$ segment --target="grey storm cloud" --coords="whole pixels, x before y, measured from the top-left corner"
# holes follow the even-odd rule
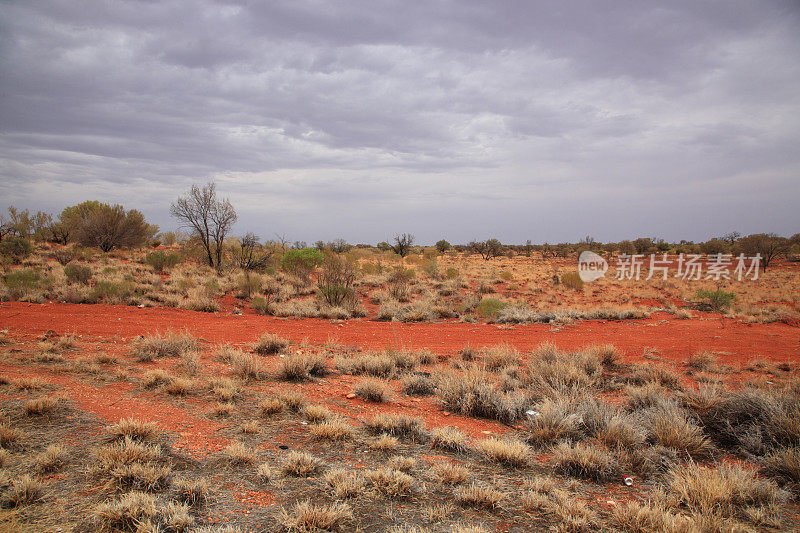
[[[192,184],[214,179],[240,212],[238,230],[308,240],[341,238],[372,243],[408,231],[424,242],[498,237],[507,242],[576,240],[588,233],[603,241],[646,235],[700,240],[729,230],[800,232],[800,152],[796,149],[800,131],[800,6],[794,2],[630,1],[598,2],[359,1],[349,2],[302,1],[272,2],[190,0],[142,1],[0,2],[0,191],[7,205],[57,211],[69,204],[94,198],[135,207],[166,229],[176,225],[168,216],[169,203]]]

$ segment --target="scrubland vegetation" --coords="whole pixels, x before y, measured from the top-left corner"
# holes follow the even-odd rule
[[[0,302],[99,304],[185,309],[187,317],[249,315],[260,324],[245,342],[213,342],[189,331],[131,325],[134,335],[110,339],[74,334],[53,323],[53,331],[7,330],[0,332],[0,531],[131,531],[135,532],[374,531],[770,531],[795,527],[800,495],[800,387],[795,353],[778,362],[760,357],[756,350],[745,364],[730,364],[724,354],[705,349],[684,353],[680,362],[660,360],[656,351],[630,355],[608,343],[563,349],[556,334],[584,320],[653,324],[682,320],[776,324],[785,329],[799,320],[798,236],[732,235],[698,244],[647,239],[600,245],[588,238],[576,244],[504,245],[496,239],[459,245],[418,246],[408,233],[376,246],[323,243],[262,242],[253,234],[230,237],[236,211],[209,186],[193,189],[173,206],[173,214],[188,223],[191,234],[160,233],[137,212],[92,201],[65,209],[58,218],[11,209],[2,221]],[[284,339],[268,326],[281,321],[258,316],[323,318],[338,327],[344,320],[379,322],[490,323],[493,330],[533,328],[553,335],[554,342],[523,351],[507,343],[435,352],[392,344],[381,349]],[[748,253],[769,254],[758,280],[614,279],[613,259],[621,253]],[[576,256],[586,249],[602,254],[612,266],[605,278],[585,284],[576,273]],[[194,225],[198,202],[215,211],[224,228],[205,234]],[[321,321],[290,321],[312,326]]]
[[[2,379],[3,415],[0,436],[1,524],[25,531],[58,526],[97,531],[395,531],[400,523],[419,531],[491,531],[505,523],[513,530],[620,531],[686,531],[771,530],[789,528],[797,518],[800,481],[800,387],[795,363],[775,365],[756,360],[742,368],[725,367],[709,352],[688,353],[683,364],[632,364],[610,344],[566,352],[549,343],[527,353],[505,346],[463,350],[442,360],[425,351],[393,350],[366,352],[294,345],[273,334],[255,335],[249,346],[205,345],[187,333],[169,332],[134,338],[118,357],[96,355],[88,364],[84,351],[97,348],[74,336],[50,337],[29,347],[21,344],[7,331],[2,348],[3,369],[24,368],[38,378]],[[134,413],[138,401],[178,415],[124,417],[111,424],[81,409],[62,377],[103,394],[103,389],[125,383]],[[203,442],[185,445],[180,418],[188,416]],[[43,346],[64,358],[39,360],[33,357]],[[402,409],[413,397],[431,409]],[[98,414],[115,402],[96,400]],[[314,397],[319,384],[334,392]],[[466,431],[448,423],[459,416]],[[87,436],[79,441],[71,437],[76,431]],[[436,410],[453,415],[431,417]]]

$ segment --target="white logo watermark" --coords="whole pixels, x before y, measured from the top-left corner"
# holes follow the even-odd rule
[[[643,254],[620,254],[616,259],[616,280],[640,280],[644,269],[648,270],[645,280],[654,278],[668,280],[671,268],[676,271],[671,277],[687,280],[712,280],[717,281],[735,279],[739,281],[746,279],[758,280],[761,258],[760,253],[748,258],[741,254],[735,258],[730,254],[709,254],[704,262],[702,254],[680,254],[674,259],[670,259],[666,253],[661,256],[651,253],[648,257]],[[604,277],[608,267],[607,261],[599,254],[589,251],[582,251],[579,257],[578,272],[582,281],[591,282]]]
[[[582,251],[579,256],[579,266],[578,271],[580,278],[583,282],[591,282],[604,277],[605,274],[608,268],[608,263],[603,257],[596,253],[591,251]]]

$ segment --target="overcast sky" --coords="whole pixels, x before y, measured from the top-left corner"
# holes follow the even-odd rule
[[[83,200],[96,199],[139,209],[164,229],[175,228],[168,205],[192,184],[216,180],[220,194],[230,197],[241,217],[233,232],[310,241],[342,237],[351,242],[378,242],[408,231],[424,244],[444,237],[454,243],[496,237],[505,242],[575,241],[588,234],[603,242],[641,236],[701,240],[730,231],[800,233],[800,3],[796,1],[544,1],[236,1],[0,1],[0,209],[7,205],[54,212]]]

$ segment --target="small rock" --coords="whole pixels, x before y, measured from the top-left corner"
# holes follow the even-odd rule
[[[482,431],[482,433],[486,435],[492,434],[492,431],[486,430]]]
[[[351,399],[357,398],[355,393],[350,393],[346,395],[346,398]]]
[[[451,413],[447,411],[444,411],[442,412],[443,416],[450,416],[451,414]]]

